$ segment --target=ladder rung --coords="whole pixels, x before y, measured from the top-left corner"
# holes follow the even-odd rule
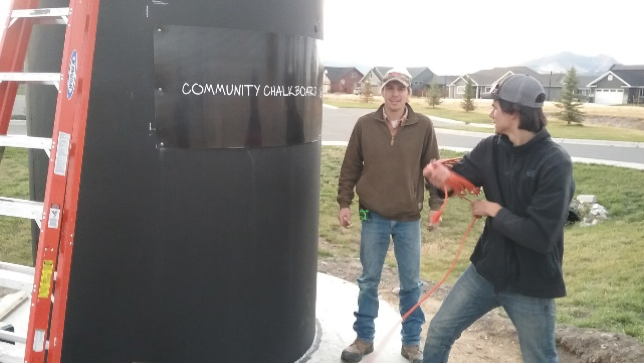
[[[11,81],[23,83],[48,84],[58,86],[61,80],[61,73],[37,73],[15,72],[4,72],[0,74],[0,82],[5,81]]]
[[[24,344],[26,343],[26,337],[21,336],[11,332],[0,330],[0,339],[3,340],[11,342],[19,343]]]
[[[18,135],[0,135],[0,146],[16,147],[21,148],[27,148],[40,149],[44,150],[48,152],[51,148],[52,144],[52,138],[37,137]]]
[[[30,295],[32,291],[35,269],[32,267],[21,265],[4,262],[0,262],[0,287],[5,287],[10,289],[23,291]]]
[[[32,270],[30,271],[21,271],[17,270],[5,269],[0,265],[0,286],[5,287],[10,289],[23,291],[29,294],[33,291],[34,268],[24,267]]]
[[[33,219],[39,222],[42,220],[43,208],[43,203],[39,202],[9,198],[0,197],[0,215],[22,218]]]
[[[18,353],[12,353],[2,349],[4,348],[0,347],[0,363],[24,363],[25,359],[24,358],[24,354],[22,355],[12,355]]]
[[[42,8],[38,9],[18,9],[11,12],[12,24],[16,19],[23,18],[28,18],[32,20],[36,20],[42,24],[67,24],[69,15],[71,15],[71,8]]]

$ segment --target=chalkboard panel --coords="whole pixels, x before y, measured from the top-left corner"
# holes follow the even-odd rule
[[[155,27],[154,47],[155,101],[155,128],[158,148],[229,148],[286,146],[318,141],[320,137],[322,97],[322,70],[318,54],[317,39],[306,37],[246,30],[188,26],[160,25]]]

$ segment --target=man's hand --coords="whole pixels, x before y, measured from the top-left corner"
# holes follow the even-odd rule
[[[480,217],[495,217],[500,209],[502,209],[502,206],[496,203],[483,200],[477,200],[472,202],[472,212],[475,216]]]
[[[339,211],[338,215],[338,219],[342,227],[347,228],[351,225],[351,213],[350,208],[341,208]]]
[[[440,224],[442,220],[442,216],[439,218],[437,223],[432,223],[432,217],[437,213],[439,213],[439,211],[430,210],[429,213],[429,215],[427,227],[428,231],[431,231],[437,228]]]
[[[427,164],[423,170],[423,176],[432,184],[437,188],[442,190],[444,187],[446,182],[450,175],[451,171],[444,165],[436,160],[432,160],[429,164]]]

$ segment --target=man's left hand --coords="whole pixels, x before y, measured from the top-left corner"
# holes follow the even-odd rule
[[[484,200],[479,200],[472,202],[472,212],[475,216],[482,217],[495,217],[502,206],[497,203],[491,202]]]
[[[429,210],[429,215],[427,227],[428,231],[433,231],[431,230],[437,229],[440,224],[442,220],[442,215],[439,219],[437,223],[433,224],[432,221],[432,216],[440,211]]]

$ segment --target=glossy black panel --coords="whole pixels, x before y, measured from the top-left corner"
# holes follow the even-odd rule
[[[318,59],[316,39],[305,37],[245,30],[165,25],[154,27],[154,51],[156,130],[158,147],[200,148],[282,146],[317,141],[320,136],[320,124],[316,117],[321,113],[322,73]]]
[[[311,346],[315,333],[316,267],[319,202],[320,141],[321,105],[316,97],[286,97],[256,95],[256,106],[244,96],[226,96],[227,101],[206,101],[236,123],[222,118],[212,124],[225,129],[233,145],[216,133],[214,148],[210,137],[179,147],[158,148],[157,115],[159,105],[157,54],[165,53],[166,63],[180,72],[181,52],[208,60],[192,69],[204,81],[214,73],[211,83],[252,83],[253,69],[258,83],[317,85],[321,76],[317,54],[322,8],[320,0],[101,0],[87,128],[63,348],[62,363],[296,362]],[[46,134],[51,128],[56,90],[33,87],[27,97],[31,132]],[[52,46],[36,49],[29,55],[31,70],[55,72],[61,56],[50,53]],[[159,46],[170,29],[187,29],[191,37],[201,31],[213,38],[186,44],[178,37],[161,53]],[[189,115],[208,114],[201,125],[207,125],[211,110],[191,101],[174,103]],[[44,27],[34,34],[37,44],[50,43],[50,33],[64,28]],[[48,162],[43,162],[31,176],[42,187]],[[42,6],[66,6],[65,0],[42,1]],[[213,45],[229,49],[223,54],[211,49]],[[262,121],[251,127],[250,119]]]

